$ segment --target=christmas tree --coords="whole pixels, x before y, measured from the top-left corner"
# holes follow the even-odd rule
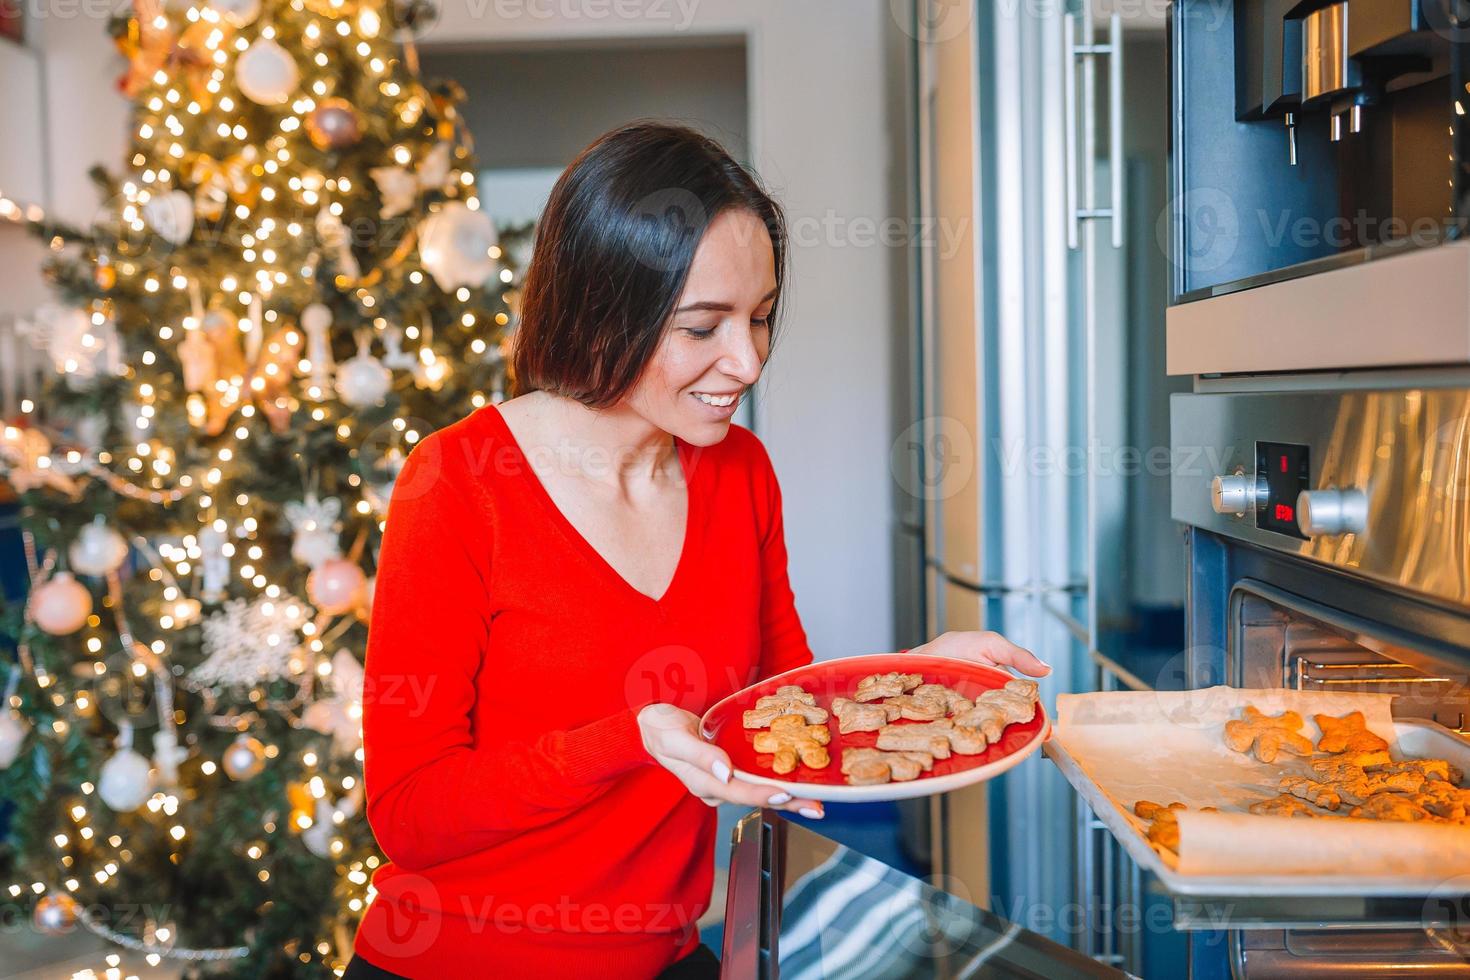
[[[118,177],[93,169],[104,203],[88,228],[43,219],[31,225],[52,249],[45,269],[58,297],[24,326],[56,362],[56,379],[2,431],[0,462],[21,499],[33,588],[4,610],[16,656],[0,707],[0,796],[11,804],[10,832],[0,849],[0,887],[46,931],[85,927],[187,973],[246,977],[324,976],[345,966],[379,856],[363,813],[360,722],[365,644],[376,554],[392,484],[405,455],[423,435],[503,396],[516,279],[508,249],[524,245],[530,229],[499,230],[479,204],[458,86],[421,82],[411,32],[430,11],[363,0],[140,0],[110,27],[128,65],[120,85],[133,103],[131,148]]]

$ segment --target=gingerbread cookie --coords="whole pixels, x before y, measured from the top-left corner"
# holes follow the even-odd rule
[[[771,725],[774,720],[784,715],[794,714],[799,715],[809,724],[815,725],[825,723],[828,718],[828,711],[816,705],[816,697],[796,685],[786,685],[778,688],[774,694],[762,697],[757,700],[753,709],[743,712],[743,727],[748,729],[765,728]]]
[[[1368,798],[1359,806],[1354,807],[1349,813],[1350,817],[1405,822],[1415,822],[1433,819],[1430,812],[1407,796],[1395,793],[1383,793]]]
[[[1301,776],[1286,776],[1281,779],[1278,787],[1281,792],[1306,801],[1328,810],[1337,810],[1344,801],[1338,790],[1331,784],[1314,780]]]
[[[911,696],[917,698],[936,698],[944,702],[945,708],[945,714],[954,715],[967,710],[973,706],[973,702],[958,692],[941,684],[930,683],[920,685],[914,689]]]
[[[811,768],[824,768],[831,763],[827,747],[831,737],[830,729],[824,724],[808,724],[802,715],[791,714],[777,717],[772,721],[768,730],[757,733],[754,740],[754,747],[757,752],[774,754],[773,769],[778,775],[794,771],[798,761]]]
[[[1367,729],[1365,717],[1361,711],[1355,711],[1338,718],[1322,714],[1312,716],[1323,733],[1316,748],[1327,753],[1382,751],[1388,750],[1388,742]]]
[[[1410,759],[1412,760],[1373,762],[1362,767],[1369,772],[1397,773],[1402,772],[1419,772],[1424,776],[1426,781],[1440,781],[1458,785],[1463,778],[1463,772],[1446,760],[1440,759]]]
[[[857,732],[878,731],[883,725],[899,717],[899,708],[883,703],[860,703],[846,698],[838,697],[832,701],[831,712],[839,720],[839,734],[846,734]]]
[[[871,748],[852,748],[843,750],[841,771],[849,777],[848,782],[854,785],[872,785],[895,781],[907,781],[915,779],[924,771],[932,769],[933,757],[921,752],[887,752]]]
[[[1286,794],[1282,794],[1270,799],[1259,801],[1250,805],[1248,809],[1252,814],[1293,817],[1315,817],[1320,816],[1310,805],[1294,796]]]
[[[1470,790],[1460,789],[1448,781],[1432,780],[1424,783],[1420,791],[1410,797],[1412,801],[1436,817],[1449,822],[1464,823],[1470,820]]]
[[[1320,778],[1328,782],[1356,779],[1362,777],[1365,773],[1364,761],[1371,762],[1387,758],[1387,752],[1345,752],[1325,757],[1316,757],[1309,760],[1310,765]]]
[[[979,733],[989,744],[998,741],[1007,723],[1007,714],[1001,707],[982,697],[980,701],[976,702],[970,709],[957,715],[953,719],[954,724]]]
[[[923,683],[922,675],[909,673],[888,672],[890,673],[869,675],[860,680],[853,699],[864,703],[902,695],[914,689]]]
[[[897,711],[900,718],[917,721],[934,721],[945,717],[949,712],[945,697],[930,694],[920,695],[917,688],[915,693],[886,698],[883,703]]]
[[[1383,793],[1414,794],[1421,789],[1425,781],[1422,773],[1411,771],[1395,773],[1366,773],[1358,777],[1340,781],[1334,784],[1343,802],[1354,805],[1363,805],[1368,798]]]
[[[1135,803],[1133,810],[1134,814],[1142,819],[1153,820],[1157,818],[1160,813],[1166,810],[1182,810],[1188,808],[1180,801],[1171,802],[1168,806],[1145,800],[1140,800]]]
[[[1313,748],[1309,739],[1298,733],[1305,722],[1297,712],[1288,711],[1278,716],[1267,716],[1251,705],[1245,705],[1243,718],[1227,721],[1224,727],[1224,740],[1232,751],[1243,753],[1252,751],[1260,762],[1271,764],[1283,753],[1305,756],[1311,756]]]
[[[949,758],[952,753],[949,733],[953,726],[947,719],[934,722],[908,725],[885,725],[879,732],[876,744],[879,749],[894,751],[919,751],[928,753],[937,759]]]

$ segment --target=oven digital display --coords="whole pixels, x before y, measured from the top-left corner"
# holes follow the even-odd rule
[[[1267,491],[1265,499],[1257,503],[1257,527],[1304,539],[1297,522],[1297,500],[1300,492],[1310,488],[1309,447],[1304,445],[1256,442],[1256,470],[1257,486],[1264,484]]]

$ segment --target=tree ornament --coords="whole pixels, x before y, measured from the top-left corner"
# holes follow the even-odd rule
[[[331,615],[336,615],[351,611],[358,603],[366,583],[365,574],[356,562],[346,558],[333,558],[320,563],[309,575],[307,581],[308,594],[314,606],[321,612]]]
[[[213,386],[218,377],[216,348],[202,328],[185,329],[185,337],[178,347],[178,354],[183,370],[184,389],[189,392],[205,391]]]
[[[84,575],[103,576],[118,569],[128,555],[128,547],[121,534],[106,524],[105,519],[99,513],[92,523],[83,527],[77,538],[70,547],[68,553],[71,565],[74,570]]]
[[[97,784],[98,795],[107,806],[119,813],[132,812],[144,804],[153,791],[150,761],[132,748],[133,736],[131,725],[123,723],[115,743],[117,750],[101,768]]]
[[[337,370],[335,389],[343,402],[352,407],[362,408],[381,404],[392,385],[392,374],[369,350],[370,341],[367,334],[359,334],[357,354],[340,365]]]
[[[498,237],[493,221],[484,211],[471,209],[460,201],[449,201],[438,211],[428,216],[419,224],[419,253],[424,268],[428,270],[442,291],[451,292],[461,286],[476,288],[483,286],[496,270],[497,262],[490,250],[497,245]]]
[[[200,559],[202,579],[200,596],[203,602],[215,603],[221,600],[230,575],[230,561],[224,549],[227,539],[226,532],[218,528],[211,522],[200,529],[198,539],[202,554]]]
[[[298,632],[304,621],[304,610],[295,601],[280,601],[258,596],[253,602],[238,597],[224,602],[219,611],[205,619],[201,627],[205,659],[189,673],[194,682],[210,687],[245,687],[288,676],[292,656],[299,644]]]
[[[332,357],[328,331],[333,321],[331,310],[323,303],[312,303],[303,309],[300,318],[301,326],[306,335],[306,357],[312,366],[308,383],[324,391],[331,387],[334,363]]]
[[[37,487],[52,487],[74,497],[79,495],[79,488],[69,474],[63,471],[59,460],[51,455],[51,442],[39,429],[24,425],[7,425],[0,428],[0,473],[18,494]]]
[[[351,248],[351,239],[342,220],[327,207],[323,207],[317,213],[315,221],[317,236],[324,250],[331,253],[335,261],[337,274],[351,281],[361,277],[361,268]]]
[[[314,493],[309,493],[303,502],[287,502],[284,508],[285,514],[294,532],[291,554],[294,559],[314,569],[327,560],[341,556],[339,544],[341,500],[335,497],[329,497],[319,500]]]
[[[157,781],[160,788],[171,789],[178,787],[178,767],[188,756],[188,749],[178,743],[175,728],[170,719],[163,719],[163,727],[153,736],[154,754],[154,765],[157,770]]]
[[[385,328],[383,334],[383,340],[385,351],[383,362],[390,370],[412,370],[417,363],[417,359],[413,355],[402,350],[402,344],[404,332],[402,327],[392,324]]]
[[[43,934],[55,936],[67,933],[75,926],[79,912],[79,903],[69,895],[61,892],[51,892],[37,901],[33,911],[33,923],[38,931]]]
[[[121,346],[114,323],[108,318],[94,323],[92,315],[80,308],[47,302],[37,307],[29,318],[17,318],[15,328],[17,333],[27,338],[33,346],[46,351],[58,373],[65,375],[68,383],[73,389],[80,389],[99,377],[116,376],[122,373]]]
[[[322,101],[307,117],[306,130],[309,138],[316,148],[323,151],[338,151],[352,147],[360,141],[362,134],[362,122],[354,106],[344,98],[332,97]]]
[[[315,800],[312,825],[301,833],[303,845],[312,853],[321,858],[331,858],[331,843],[336,834],[336,819],[337,810],[330,800],[324,797]]]
[[[59,636],[71,634],[82,627],[92,610],[91,592],[68,571],[58,571],[31,593],[30,613],[37,626],[48,634]]]
[[[362,664],[347,650],[339,649],[333,657],[329,674],[330,692],[307,707],[302,716],[302,726],[332,737],[332,752],[343,757],[353,754],[362,743],[361,720],[365,674]]]
[[[15,709],[7,704],[0,710],[0,771],[7,769],[17,758],[23,746],[31,727],[28,721]]]
[[[255,737],[242,733],[227,747],[222,759],[222,767],[231,780],[245,781],[259,774],[264,769],[266,757],[264,745]]]
[[[155,194],[143,205],[141,212],[145,223],[155,232],[172,245],[178,246],[188,242],[192,234],[194,222],[194,199],[186,192],[176,189],[171,191]]]
[[[218,13],[223,21],[236,28],[244,27],[254,22],[259,15],[261,8],[260,0],[208,0],[207,6]]]
[[[295,91],[299,81],[299,70],[293,58],[280,44],[269,38],[257,38],[237,59],[235,69],[236,82],[242,93],[252,101],[264,106],[275,106],[285,104]]]
[[[375,167],[369,169],[369,174],[378,187],[381,199],[380,216],[386,220],[411,209],[421,191],[439,191],[444,188],[451,168],[451,143],[442,139],[423,158],[414,172],[400,166]]]

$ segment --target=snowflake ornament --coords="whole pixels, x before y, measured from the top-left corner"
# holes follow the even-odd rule
[[[198,683],[211,687],[249,686],[288,676],[291,671],[291,660],[299,644],[299,632],[305,620],[305,612],[299,603],[274,600],[262,597],[249,602],[242,598],[231,599],[224,603],[221,611],[207,618],[202,625],[205,660],[191,671],[191,678]]]

